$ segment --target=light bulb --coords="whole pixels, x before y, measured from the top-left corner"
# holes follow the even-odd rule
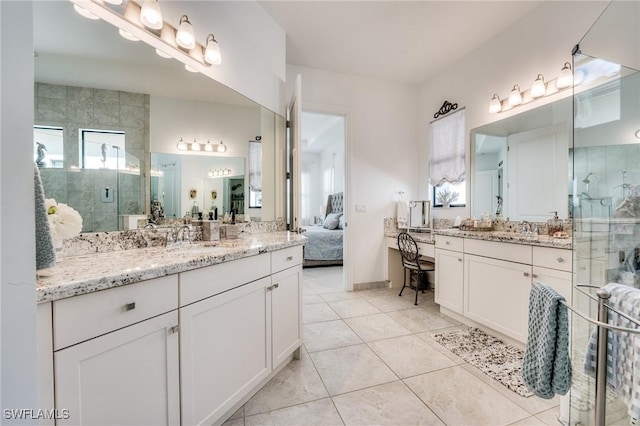
[[[199,72],[197,69],[187,64],[185,64],[185,69],[190,72],[196,73]]]
[[[518,84],[515,84],[509,96],[509,105],[513,107],[522,103],[522,97],[519,86]]]
[[[569,62],[565,62],[565,63],[561,71],[556,83],[557,88],[560,89],[568,87],[573,84],[573,75],[571,65]]]
[[[82,16],[88,19],[95,20],[99,20],[100,18],[99,17],[78,4],[74,4],[74,9]]]
[[[103,0],[106,2],[113,5],[119,6],[123,4],[123,0]]]
[[[158,30],[162,29],[163,25],[163,21],[162,14],[159,4],[157,0],[145,0],[142,6],[140,14],[140,20],[142,24],[149,28],[153,29]]]
[[[217,152],[222,152],[220,153],[226,152],[227,148],[225,144],[224,146],[222,139],[219,144],[217,146]]]
[[[155,49],[157,55],[163,58],[167,58],[168,59],[172,58],[172,56],[162,50],[158,48]]]
[[[135,41],[139,41],[140,39],[136,37],[132,34],[125,30],[121,28],[119,30],[119,34],[124,38],[128,40]]]
[[[497,113],[501,111],[502,109],[502,105],[498,95],[494,94],[490,102],[489,108],[489,112],[492,113]]]
[[[187,15],[182,15],[176,35],[176,41],[179,46],[188,49],[193,49],[195,46],[195,38],[192,26],[188,19]]]
[[[531,88],[530,93],[531,97],[533,98],[537,98],[545,95],[546,93],[546,85],[544,81],[544,78],[542,74],[538,74],[538,75]]]
[[[200,151],[201,149],[201,147],[199,143],[198,144],[195,138],[194,140],[190,145],[191,152],[192,151]]]
[[[177,149],[181,151],[186,151],[187,149],[187,144],[183,141],[182,137],[177,144]]]
[[[205,48],[204,60],[208,63],[212,65],[217,65],[221,64],[221,54],[219,46],[213,34],[209,34],[207,38],[206,49]]]
[[[213,152],[214,150],[214,148],[213,143],[212,145],[209,139],[206,144],[204,146],[204,150],[207,152]]]

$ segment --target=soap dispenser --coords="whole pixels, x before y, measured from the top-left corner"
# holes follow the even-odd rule
[[[563,231],[563,220],[558,217],[557,211],[553,211],[555,212],[550,212],[554,214],[553,218],[548,220],[547,222],[548,230],[548,235],[553,236],[555,232],[558,232]]]

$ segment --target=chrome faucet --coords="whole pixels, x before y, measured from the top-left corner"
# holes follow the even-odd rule
[[[521,233],[524,234],[530,234],[531,232],[531,225],[530,223],[526,221],[522,221],[521,224]]]
[[[177,243],[181,241],[184,242],[191,242],[190,229],[189,225],[183,225],[179,227],[178,226],[174,226],[168,231],[167,236],[167,244]]]

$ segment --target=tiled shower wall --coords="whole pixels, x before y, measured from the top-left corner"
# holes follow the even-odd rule
[[[127,92],[40,83],[35,83],[35,124],[62,127],[64,134],[64,169],[40,169],[46,196],[68,204],[78,210],[83,218],[83,232],[118,230],[118,214],[140,214],[145,213],[149,204],[148,195],[149,183],[145,171],[150,169],[149,142],[149,95]],[[114,170],[70,170],[70,165],[80,165],[79,150],[79,129],[112,130],[125,131],[125,152],[140,159],[140,174],[136,175],[120,172],[119,177]],[[116,188],[114,203],[102,203],[100,195],[103,187]]]

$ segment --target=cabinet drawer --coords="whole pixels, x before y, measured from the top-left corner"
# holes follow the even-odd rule
[[[501,242],[496,242],[470,239],[466,239],[465,244],[465,253],[508,261],[527,264],[531,264],[532,256],[531,246],[527,245],[514,244]]]
[[[133,284],[60,300],[53,302],[54,350],[58,350],[161,314],[177,308],[178,280],[177,274]]]
[[[431,258],[435,258],[435,246],[432,244],[430,244],[418,242],[417,244],[420,255],[423,256]]]
[[[572,272],[572,251],[570,250],[545,247],[541,247],[533,246],[533,265],[549,268],[565,271]]]
[[[464,245],[464,239],[459,237],[454,237],[439,235],[435,235],[435,247],[455,251],[463,251]]]
[[[302,246],[295,246],[284,249],[271,252],[271,273],[275,273],[294,266],[298,265],[302,263]]]
[[[207,267],[185,272],[180,274],[179,294],[180,306],[184,306],[189,304],[226,291],[242,285],[270,275],[270,253],[262,254]]]

